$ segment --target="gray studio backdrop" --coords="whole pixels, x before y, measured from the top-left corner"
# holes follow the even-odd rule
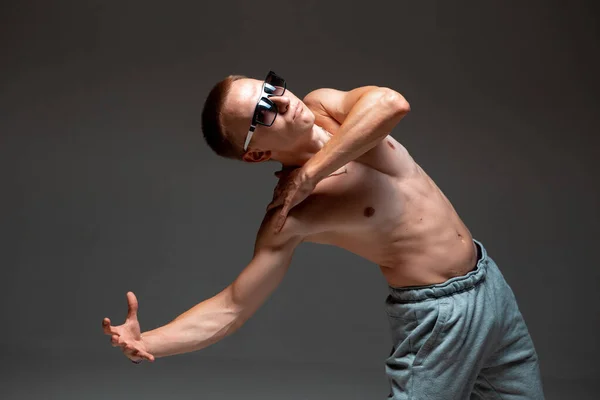
[[[142,330],[158,327],[227,286],[251,259],[255,235],[276,183],[276,164],[248,165],[216,157],[204,143],[200,131],[200,112],[206,94],[216,81],[233,72],[262,78],[270,68],[287,78],[289,89],[300,96],[320,86],[348,89],[369,84],[393,87],[410,101],[413,111],[393,132],[448,196],[475,236],[484,243],[513,287],[537,347],[550,398],[572,398],[556,394],[562,385],[584,391],[585,382],[597,377],[600,272],[596,253],[599,236],[598,115],[598,27],[590,2],[504,1],[490,2],[370,1],[359,4],[311,1],[262,3],[243,2],[73,1],[4,1],[0,7],[0,263],[1,267],[0,398],[138,398],[169,393],[176,398],[233,398],[235,392],[249,398],[383,398],[388,394],[383,362],[391,346],[384,308],[386,285],[376,266],[338,248],[302,244],[283,283],[264,306],[239,332],[206,350],[138,366],[129,363],[100,331],[103,316],[121,324],[126,312],[125,292],[133,290],[139,298]]]

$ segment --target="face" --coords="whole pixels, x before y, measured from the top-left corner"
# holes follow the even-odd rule
[[[282,96],[270,96],[269,98],[276,106],[278,112],[272,126],[257,125],[248,147],[245,159],[247,161],[263,161],[269,158],[272,151],[284,151],[292,147],[297,141],[311,132],[314,122],[314,115],[303,102],[290,91],[286,89]],[[233,83],[229,94],[224,105],[223,114],[224,114],[223,123],[229,131],[239,136],[241,144],[245,141],[257,103],[262,93],[263,82],[255,79],[241,79]]]

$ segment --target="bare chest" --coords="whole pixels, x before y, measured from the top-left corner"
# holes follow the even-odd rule
[[[312,202],[310,213],[307,217],[314,231],[304,239],[308,242],[331,245],[342,248],[377,263],[391,247],[397,230],[401,226],[405,208],[405,199],[401,184],[398,180],[358,162],[352,162],[345,166],[345,172],[321,181],[309,201]]]

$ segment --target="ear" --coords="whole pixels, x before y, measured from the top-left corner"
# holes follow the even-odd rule
[[[245,162],[254,163],[258,162],[262,162],[270,160],[271,156],[271,152],[272,151],[269,150],[265,151],[249,151],[244,154],[242,158]]]

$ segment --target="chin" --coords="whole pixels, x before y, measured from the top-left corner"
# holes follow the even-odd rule
[[[308,128],[312,128],[312,125],[313,127],[315,121],[315,117],[313,113],[313,112],[309,110],[311,109],[305,108],[305,112],[302,113],[301,118],[302,121],[304,125]]]

